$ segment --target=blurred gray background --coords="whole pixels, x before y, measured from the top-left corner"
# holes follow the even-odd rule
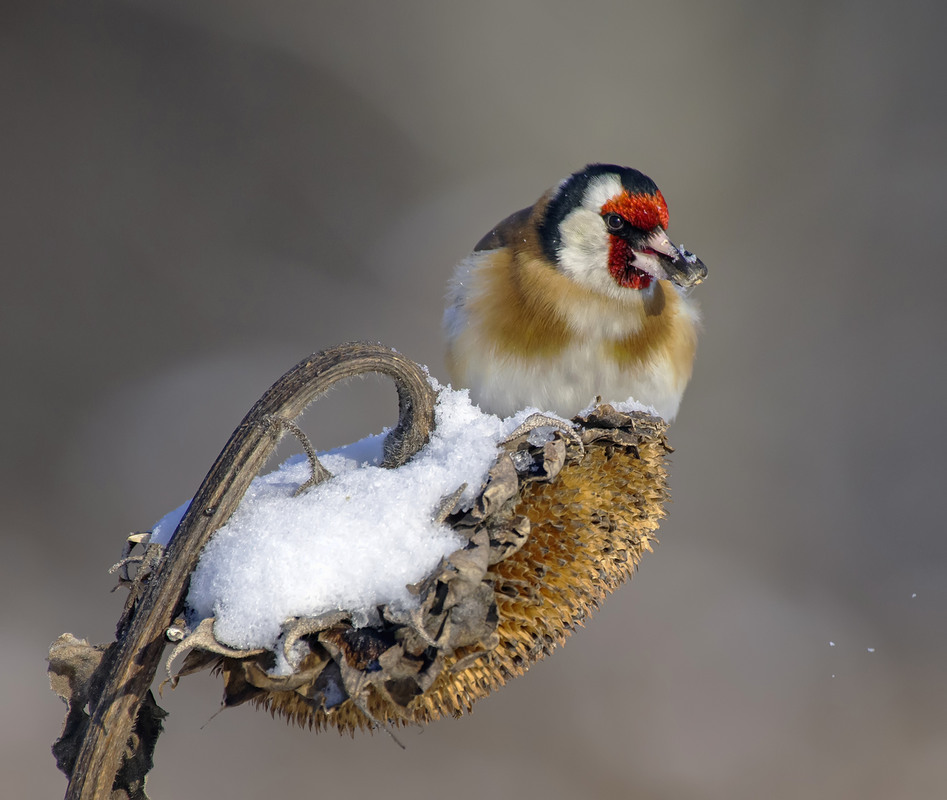
[[[129,531],[144,529],[193,493],[234,426],[269,384],[305,354],[348,339],[381,339],[444,376],[440,322],[444,286],[452,267],[493,224],[590,160],[627,163],[653,176],[670,202],[672,234],[709,264],[711,278],[697,290],[706,320],[693,381],[672,431],[674,501],[656,553],[557,654],[476,707],[472,716],[402,733],[404,752],[382,734],[352,739],[297,730],[244,706],[215,717],[221,687],[209,677],[188,678],[161,703],[171,712],[149,784],[153,798],[257,798],[288,790],[306,796],[616,798],[940,798],[947,795],[947,540],[943,518],[946,443],[947,113],[944,4],[933,2],[608,2],[344,3],[163,0],[59,4],[6,0],[0,8],[0,231],[3,363],[2,770],[5,797],[56,798],[66,789],[49,753],[65,708],[48,689],[43,657],[61,631],[107,642],[124,601],[107,572]],[[395,419],[395,394],[385,383],[366,379],[310,408],[304,423],[320,448],[358,438]]]

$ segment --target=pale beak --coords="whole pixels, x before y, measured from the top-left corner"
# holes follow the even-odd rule
[[[691,287],[700,283],[707,277],[708,269],[697,256],[671,242],[663,229],[658,226],[645,242],[642,250],[635,249],[636,258],[635,265],[645,269],[649,272],[655,272],[657,277],[669,280],[682,287]]]

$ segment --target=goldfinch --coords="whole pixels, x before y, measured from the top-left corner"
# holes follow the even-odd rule
[[[686,291],[706,278],[707,269],[697,257],[669,241],[667,203],[655,183],[640,171],[616,165],[590,164],[547,192],[532,206],[512,214],[490,231],[457,267],[449,287],[444,323],[448,347],[447,360],[452,386],[468,388],[472,399],[483,410],[505,417],[529,405],[570,418],[598,397],[611,402],[633,399],[652,408],[668,422],[676,416],[691,371],[696,350],[698,312]]]

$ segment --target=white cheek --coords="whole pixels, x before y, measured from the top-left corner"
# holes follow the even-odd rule
[[[563,272],[579,284],[607,296],[617,299],[627,296],[629,290],[620,288],[608,271],[608,262],[610,239],[601,217],[600,209],[610,200],[624,192],[619,177],[613,174],[599,175],[591,181],[583,195],[581,205],[566,216],[560,224],[560,240],[559,265]]]
[[[570,213],[560,224],[560,241],[559,264],[564,273],[580,284],[610,295],[615,284],[608,271],[609,237],[600,216],[592,211],[580,208]]]

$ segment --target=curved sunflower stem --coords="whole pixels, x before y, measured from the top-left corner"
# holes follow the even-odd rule
[[[116,640],[103,652],[98,650],[98,664],[80,680],[62,652],[51,652],[50,670],[55,679],[82,682],[71,689],[66,729],[54,749],[62,769],[70,776],[65,800],[91,800],[106,797],[144,798],[144,777],[151,766],[151,755],[164,713],[154,705],[150,690],[167,641],[167,631],[182,610],[190,576],[208,539],[227,521],[287,428],[294,431],[292,420],[337,381],[372,371],[390,376],[396,384],[399,398],[399,423],[385,440],[383,467],[396,468],[411,458],[428,440],[434,425],[435,394],[422,368],[386,346],[352,342],[309,356],[289,371],[264,394],[238,426],[201,485],[163,555],[153,569],[141,572],[135,583],[144,583],[128,602],[118,625]],[[85,698],[89,703],[91,717],[84,715]]]

